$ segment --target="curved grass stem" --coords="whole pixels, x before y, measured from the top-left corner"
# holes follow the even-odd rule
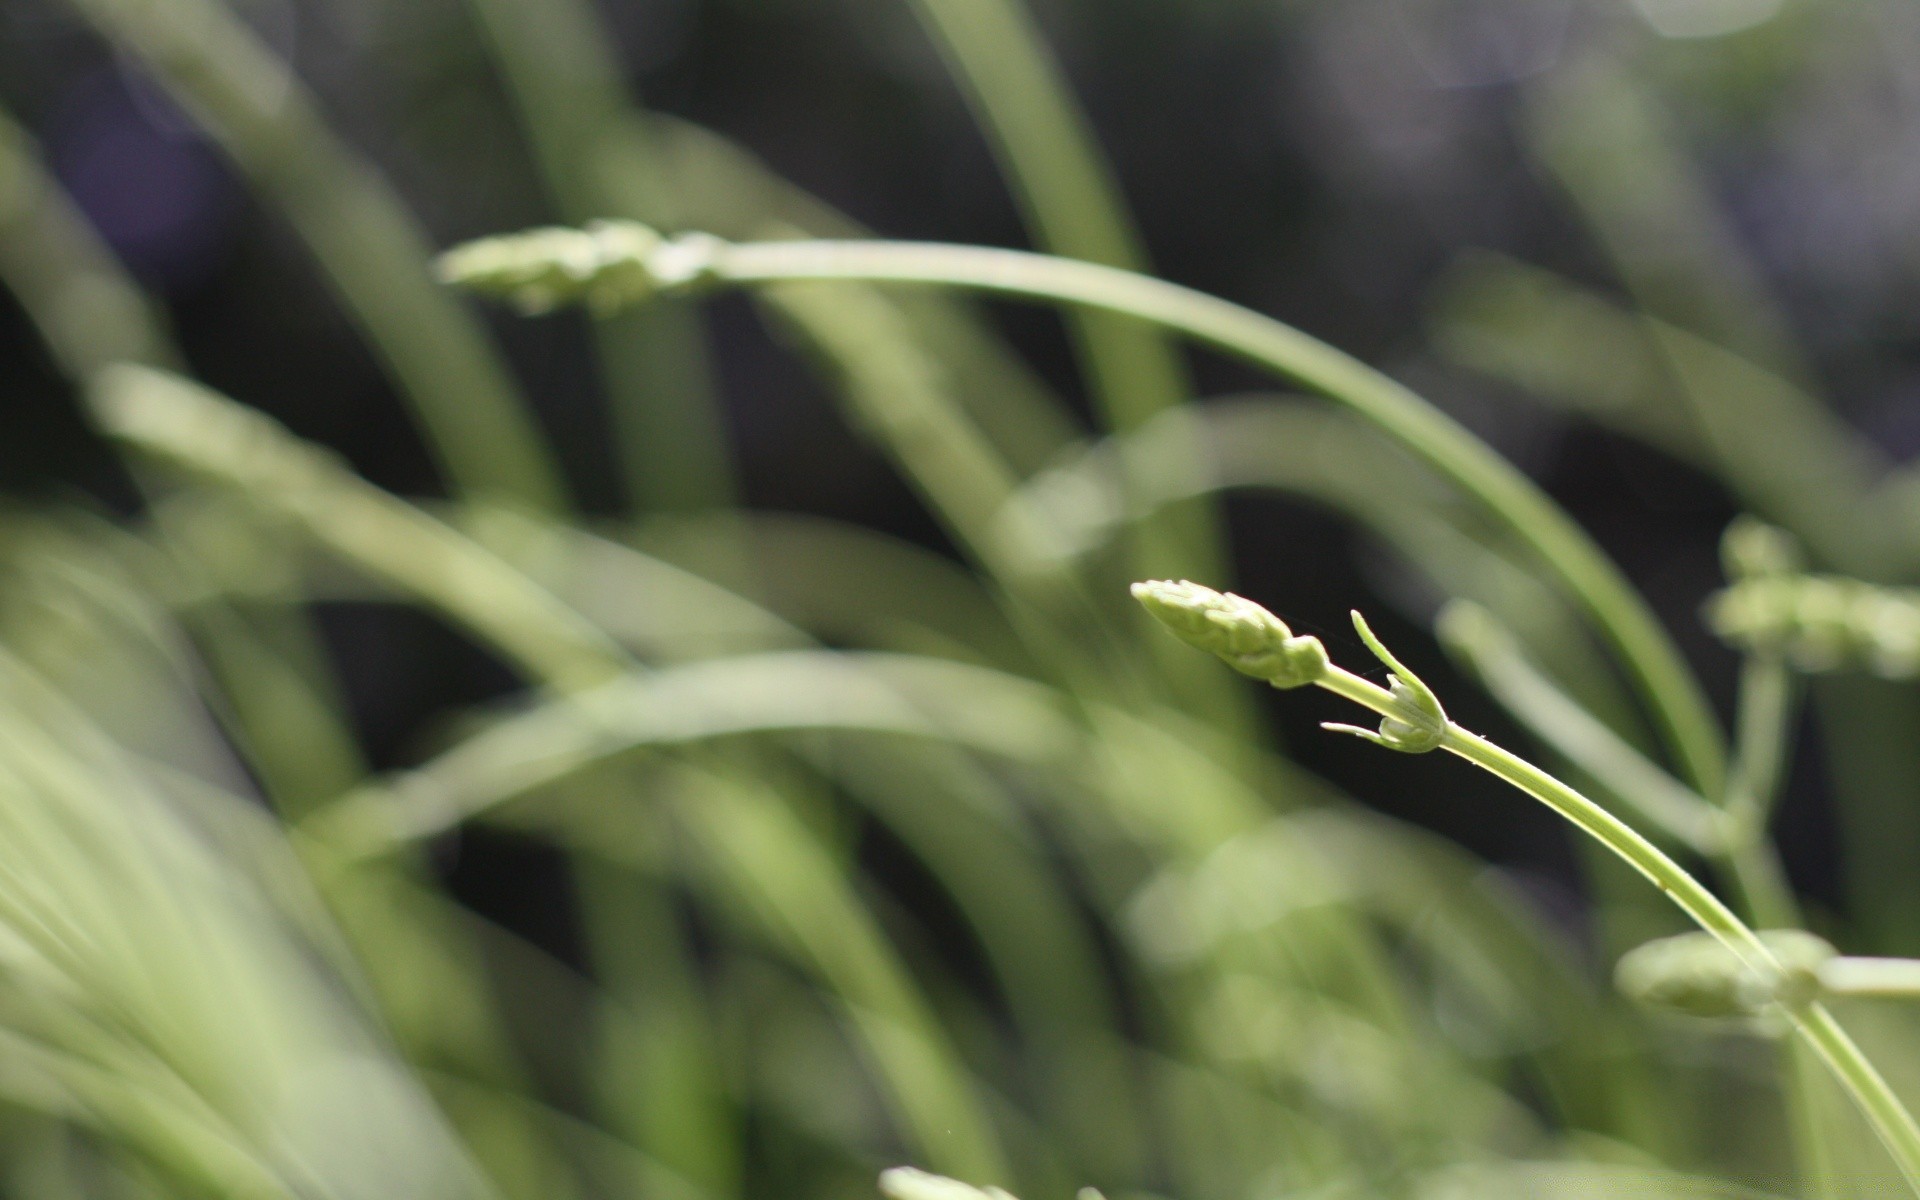
[[[1133,594],[1166,629],[1187,644],[1215,655],[1239,671],[1284,689],[1313,685],[1337,694],[1379,715],[1379,732],[1339,725],[1326,726],[1402,752],[1420,754],[1442,749],[1481,768],[1552,808],[1664,891],[1698,926],[1728,949],[1743,969],[1769,985],[1771,999],[1857,1102],[1916,1194],[1920,1196],[1920,1128],[1878,1071],[1817,1001],[1818,991],[1798,993],[1784,987],[1790,967],[1753,928],[1659,847],[1597,803],[1549,773],[1449,719],[1435,694],[1373,636],[1362,616],[1353,613],[1355,629],[1393,676],[1387,688],[1331,663],[1319,638],[1296,635],[1283,621],[1254,602],[1189,582],[1149,581],[1133,585]]]
[[[1744,962],[1761,971],[1778,970],[1774,957],[1750,926],[1661,849],[1599,805],[1545,771],[1484,738],[1449,722],[1438,747],[1481,768],[1547,805],[1608,848],[1662,890],[1701,928],[1716,937]],[[1920,1195],[1920,1127],[1883,1077],[1825,1007],[1816,1003],[1786,1010],[1794,1028],[1828,1066],[1865,1115],[1916,1193]],[[1414,707],[1384,688],[1337,666],[1330,666],[1318,684],[1391,720],[1408,721],[1420,716]]]
[[[1546,563],[1618,653],[1688,779],[1705,795],[1720,795],[1726,774],[1724,738],[1695,679],[1645,603],[1591,539],[1520,471],[1404,386],[1332,347],[1270,317],[1194,290],[1131,272],[1042,255],[974,247],[906,243],[819,241],[730,244],[706,238],[666,243],[655,257],[677,268],[682,280],[751,285],[805,279],[916,283],[962,288],[1122,313],[1181,332],[1197,342],[1248,360],[1346,406],[1374,423],[1483,505]]]

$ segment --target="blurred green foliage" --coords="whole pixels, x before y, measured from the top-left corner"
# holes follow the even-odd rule
[[[1040,1200],[1086,1185],[1131,1198],[1895,1195],[1894,1164],[1827,1078],[1765,1029],[1639,1011],[1611,987],[1620,953],[1682,926],[1661,895],[1454,765],[1352,758],[1276,732],[1251,685],[1150,629],[1124,584],[1155,575],[1240,583],[1311,632],[1357,602],[1389,610],[1409,661],[1440,675],[1430,624],[1457,664],[1448,707],[1538,755],[1707,873],[1757,925],[1809,924],[1848,955],[1920,952],[1920,696],[1845,667],[1905,660],[1832,610],[1792,615],[1846,645],[1822,658],[1749,621],[1731,654],[1702,625],[1718,525],[1742,509],[1788,532],[1817,576],[1733,569],[1732,596],[1824,588],[1905,618],[1920,558],[1912,441],[1913,15],[1904,5],[1751,0],[1361,0],[1357,3],[665,0],[19,0],[0,19],[0,260],[14,500],[0,516],[0,1192],[27,1197],[851,1197],[899,1162]],[[613,217],[749,242],[864,232],[799,177],[893,234],[996,240],[1138,270],[1151,243],[1178,274],[1284,316],[1417,384],[1560,495],[1618,557],[1725,712],[1726,786],[1706,755],[1662,754],[1660,702],[1508,514],[1344,409],[1271,390],[1129,318],[1073,313],[1056,329],[937,289],[786,283],[753,292],[759,334],[736,305],[678,298],[596,321],[502,319],[433,284],[433,250],[495,229]],[[1920,1024],[1901,1001],[1857,999],[1835,1007],[1902,1096],[1920,1096]]]

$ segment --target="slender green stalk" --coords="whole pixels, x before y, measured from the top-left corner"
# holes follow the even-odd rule
[[[1707,794],[1718,794],[1725,771],[1722,742],[1707,702],[1655,618],[1597,546],[1527,478],[1461,427],[1401,385],[1333,348],[1271,318],[1202,293],[1131,273],[1044,256],[962,247],[872,243],[798,242],[715,246],[706,267],[714,280],[741,284],[800,278],[885,280],[942,284],[1125,312],[1185,333],[1197,340],[1256,362],[1350,407],[1385,430],[1450,480],[1481,501],[1552,567],[1618,650],[1691,779]]]
[[[1120,312],[1178,331],[1204,344],[1253,362],[1356,410],[1485,506],[1548,564],[1616,649],[1690,780],[1705,795],[1719,795],[1725,779],[1725,741],[1703,693],[1648,607],[1591,539],[1528,478],[1455,422],[1402,385],[1326,344],[1263,314],[1178,285],[1094,264],[1020,252],[938,244],[814,241],[733,244],[699,234],[649,243],[639,230],[615,228],[589,237],[612,246],[603,259],[591,248],[582,262],[563,264],[553,257],[555,242],[527,243],[501,238],[471,245],[442,260],[446,277],[479,288],[565,300],[589,294],[602,304],[630,303],[656,292],[810,279],[916,283],[961,288]]]
[[[430,241],[386,182],[328,128],[314,99],[289,69],[217,0],[72,0],[77,9],[116,44],[141,59],[232,158],[261,194],[282,210],[402,389],[426,442],[456,491],[553,510],[562,504],[564,489],[540,432],[517,396],[508,372],[476,320],[433,288],[426,270]]]
[[[1639,816],[1697,854],[1715,856],[1723,842],[1724,813],[1649,761],[1564,692],[1531,663],[1489,613],[1470,602],[1455,602],[1442,611],[1437,625],[1443,641],[1470,661],[1484,687],[1522,724]]]
[[[1799,909],[1767,831],[1787,756],[1789,727],[1795,711],[1792,680],[1778,650],[1760,650],[1748,655],[1743,667],[1736,724],[1736,752],[1723,809],[1721,855],[1755,921],[1767,927],[1786,927],[1800,923]]]
[[[1327,726],[1406,753],[1444,750],[1502,779],[1560,814],[1666,893],[1683,912],[1761,979],[1780,978],[1783,966],[1765,942],[1723,902],[1657,846],[1588,797],[1547,772],[1450,720],[1431,690],[1382,646],[1357,612],[1353,617],[1360,636],[1393,673],[1388,689],[1331,663],[1317,638],[1297,636],[1275,616],[1251,602],[1194,585],[1153,582],[1134,585],[1135,596],[1180,639],[1220,657],[1237,670],[1283,688],[1315,685],[1367,708],[1383,718],[1378,732],[1341,725]],[[1781,1002],[1792,1025],[1826,1063],[1862,1110],[1916,1194],[1920,1194],[1920,1126],[1858,1047],[1820,1003]]]
[[[1901,958],[1849,957],[1833,958],[1820,967],[1819,977],[1823,992],[1833,996],[1920,999],[1920,960]]]

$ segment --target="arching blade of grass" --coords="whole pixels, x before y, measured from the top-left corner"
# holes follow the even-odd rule
[[[179,377],[136,367],[121,367],[104,374],[93,395],[95,409],[107,430],[179,468],[214,478],[301,527],[351,563],[407,591],[456,600],[455,610],[482,640],[501,649],[533,677],[566,690],[606,681],[621,673],[626,656],[604,634],[542,590],[448,526],[362,482],[326,452],[297,441],[269,419]]]
[[[1146,270],[1146,256],[1091,129],[1022,0],[908,0],[938,44],[996,152],[1037,246],[1052,253],[1123,269]],[[1108,430],[1127,431],[1188,398],[1189,386],[1176,346],[1159,330],[1121,314],[1081,310],[1071,316],[1096,402]],[[1183,503],[1129,531],[1131,569],[1137,573],[1151,563],[1164,564],[1148,572],[1202,578],[1224,564],[1222,533],[1206,503]],[[1150,641],[1156,664],[1178,694],[1219,722],[1251,734],[1250,716],[1238,691],[1223,688]]]
[[[578,695],[639,673],[641,666],[594,626],[511,566],[440,522],[359,480],[267,419],[176,377],[124,366],[108,374],[94,400],[110,430],[176,466],[237,489],[357,566],[404,590],[497,649],[532,681],[560,696]],[[840,861],[806,824],[781,807],[763,783],[717,768],[687,767],[716,782],[712,803],[692,804],[681,814],[709,844],[727,891],[750,898],[783,946],[808,958],[827,986],[851,1005],[852,1023],[913,1135],[929,1151],[998,1176],[1001,1162],[994,1132],[951,1048],[877,931],[868,937],[865,917],[837,870]],[[802,927],[788,925],[794,914],[811,912],[821,923]],[[818,940],[834,928],[850,939],[839,946]]]
[[[1886,456],[1803,388],[1777,372],[1658,317],[1636,313],[1554,274],[1484,253],[1456,265],[1439,287],[1432,318],[1442,350],[1468,367],[1511,381],[1542,400],[1563,405],[1696,465],[1735,489],[1749,508],[1797,533],[1824,561],[1857,574],[1885,573],[1913,555],[1920,523],[1891,509],[1878,484],[1889,468]],[[1694,399],[1690,406],[1671,403],[1675,387]],[[1862,512],[1884,509],[1884,520],[1861,520]]]
[[[396,380],[427,445],[457,492],[556,510],[564,504],[564,487],[539,432],[477,320],[433,287],[426,269],[431,244],[387,183],[328,128],[312,96],[289,69],[217,0],[71,0],[75,7],[117,45],[146,64],[226,152],[264,198],[284,214]]]
[[[598,231],[484,239],[443,255],[441,270],[447,279],[506,296],[536,292],[559,303],[586,298],[629,304],[653,292],[728,286],[762,287],[809,281],[916,283],[1117,312],[1156,322],[1224,353],[1249,361],[1354,410],[1476,501],[1546,566],[1609,641],[1687,776],[1706,794],[1718,794],[1725,777],[1725,737],[1693,674],[1645,602],[1591,538],[1518,469],[1405,386],[1281,322],[1202,292],[1112,268],[1042,255],[945,244],[829,241],[730,243],[699,234],[664,240],[645,227],[618,226]],[[570,269],[556,254],[560,248],[587,257],[587,270]]]
[[[103,243],[45,169],[27,132],[0,110],[0,279],[17,297],[62,369],[78,382],[110,363],[128,361],[173,368],[179,363],[157,307],[131,281]]]
[[[999,160],[1038,244],[1049,252],[1124,269],[1143,270],[1147,261],[1089,127],[1021,0],[908,0],[948,60]],[[1090,312],[1076,317],[1085,359],[1109,427],[1130,429],[1185,398],[1186,387],[1176,353],[1162,333],[1121,316]]]
[[[940,660],[816,651],[750,655],[661,669],[508,718],[392,783],[345,798],[314,817],[341,846],[379,852],[435,835],[525,792],[564,777],[585,765],[641,747],[673,746],[749,733],[843,729],[942,740],[1035,765],[1066,765],[1080,739],[1059,694],[1029,681]]]
[[[0,1004],[9,1033],[36,1044],[37,1054],[12,1060],[76,1101],[81,1116],[185,1190],[237,1195],[313,1194],[374,1199],[396,1186],[418,1195],[485,1197],[492,1194],[409,1075],[257,884],[217,855],[202,832],[148,785],[137,766],[31,673],[10,658],[0,661],[0,791],[7,852],[0,878],[0,913],[10,965]]]
[[[916,340],[954,375],[956,396],[1017,475],[1033,470],[1077,434],[1077,423],[1058,396],[1012,353],[979,315],[947,296],[908,293],[889,298],[909,316]],[[862,237],[869,231],[822,201],[789,182],[744,147],[706,127],[655,112],[646,114],[643,128],[648,157],[675,186],[682,214],[697,215],[700,227],[740,238],[774,236],[779,230],[803,230],[811,236]]]

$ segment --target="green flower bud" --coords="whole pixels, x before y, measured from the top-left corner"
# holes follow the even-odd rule
[[[1197,648],[1215,654],[1237,671],[1284,689],[1311,685],[1325,676],[1330,659],[1318,638],[1293,635],[1289,627],[1267,609],[1240,596],[1219,592],[1191,582],[1155,581],[1133,584],[1132,593],[1149,612],[1180,639]]]
[[[502,297],[529,314],[546,312],[568,304],[580,303],[603,315],[644,302],[663,289],[650,260],[666,243],[654,229],[632,222],[601,222],[584,229],[545,228],[477,240],[452,248],[439,257],[435,270],[442,281],[483,294]]]
[[[1837,576],[1790,574],[1750,575],[1711,597],[1705,612],[1709,625],[1721,638],[1746,651],[1769,649],[1784,653],[1799,670],[1817,672],[1861,666],[1883,677],[1901,679],[1920,676],[1920,591],[1883,587]]]
[[[1751,967],[1712,935],[1696,932],[1660,939],[1635,948],[1622,957],[1616,968],[1616,983],[1622,993],[1643,1006],[1711,1018],[1759,1016],[1772,1004],[1801,1008],[1820,995],[1819,968],[1837,954],[1833,947],[1818,936],[1799,930],[1761,931],[1759,938],[1778,961],[1779,969]]]

